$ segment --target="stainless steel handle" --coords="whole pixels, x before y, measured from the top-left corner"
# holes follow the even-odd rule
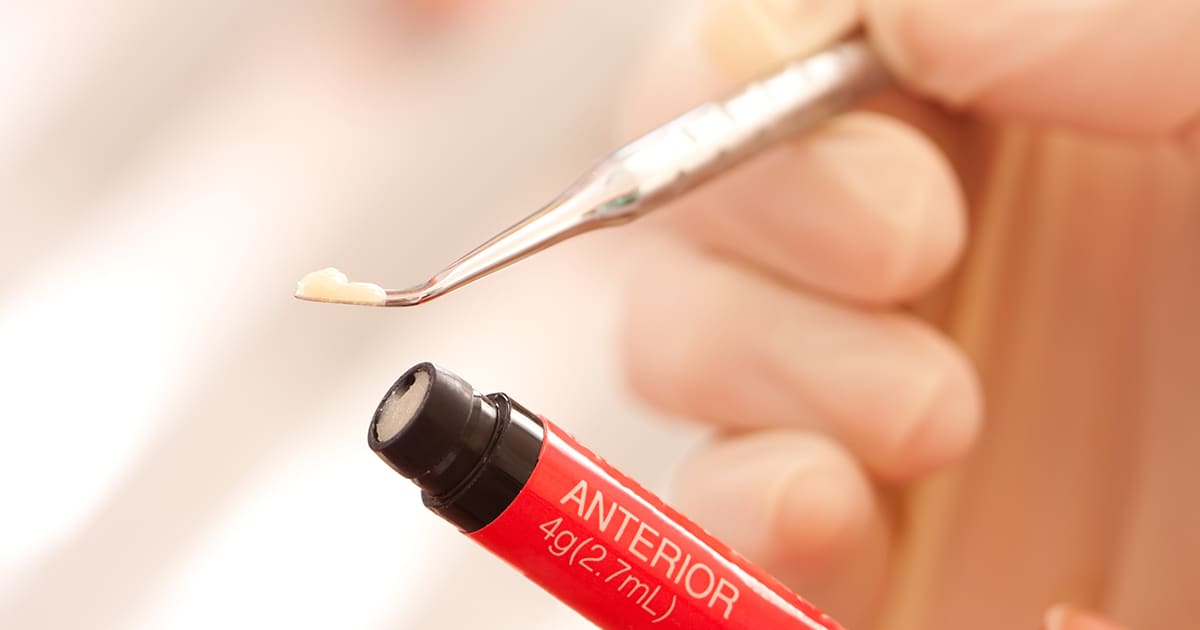
[[[890,77],[878,56],[865,41],[859,39],[840,43],[829,49],[791,63],[775,73],[748,84],[731,96],[699,106],[616,152],[613,157],[638,185],[637,208],[630,207],[625,210],[641,214],[659,205],[656,201],[669,199],[694,187],[768,145],[822,121],[887,83]]]

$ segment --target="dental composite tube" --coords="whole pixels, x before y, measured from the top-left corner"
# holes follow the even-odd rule
[[[374,414],[368,434],[369,446],[393,469],[419,486],[424,505],[602,628],[702,628],[844,630],[842,626],[576,442],[570,435],[503,394],[482,395],[459,377],[427,362],[411,368],[390,388]]]

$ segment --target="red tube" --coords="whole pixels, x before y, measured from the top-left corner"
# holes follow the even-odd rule
[[[422,487],[424,504],[588,619],[605,628],[719,628],[787,630],[844,630],[839,624],[592,453],[559,428],[500,393],[482,397],[460,378],[427,363],[402,375],[379,406],[369,433],[369,445],[393,468]]]
[[[544,438],[539,460],[519,496],[496,520],[470,536],[591,621],[604,628],[715,628],[841,630],[839,624],[674,510],[543,418]]]

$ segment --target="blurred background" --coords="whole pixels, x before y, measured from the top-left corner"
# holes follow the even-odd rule
[[[620,139],[612,133],[634,61],[680,4],[626,0],[510,0],[490,3],[381,1],[328,3],[227,0],[48,0],[0,7],[0,266],[0,628],[585,628],[583,621],[424,509],[413,486],[390,471],[365,446],[370,413],[391,382],[413,363],[430,359],[464,375],[482,390],[507,392],[559,423],[655,490],[666,491],[671,468],[697,435],[689,426],[658,422],[632,400],[617,369],[615,334],[623,242],[620,230],[583,237],[428,305],[406,311],[342,307],[296,302],[290,292],[303,273],[328,265],[389,286],[413,284],[547,200]]]

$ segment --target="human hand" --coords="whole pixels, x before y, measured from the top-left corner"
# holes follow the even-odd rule
[[[1187,482],[1200,432],[1192,421],[1200,404],[1194,377],[1200,342],[1200,176],[1200,3],[1068,0],[829,0],[824,2],[712,0],[701,23],[669,46],[649,68],[632,117],[640,129],[787,59],[816,50],[863,25],[904,86],[761,157],[663,212],[631,291],[624,341],[631,384],[646,400],[669,412],[710,423],[720,431],[680,470],[675,497],[684,511],[853,628],[1006,630],[1030,626],[1057,601],[1077,601],[1139,628],[1181,627],[1200,614],[1188,585],[1196,583],[1200,544],[1194,536],[1200,513]],[[981,434],[982,392],[986,393],[988,424]]]

